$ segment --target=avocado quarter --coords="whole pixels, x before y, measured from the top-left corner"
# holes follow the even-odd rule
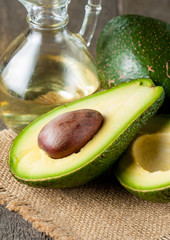
[[[148,121],[146,125],[141,129],[139,133],[132,142],[129,146],[127,150],[117,162],[114,166],[114,172],[121,185],[137,197],[155,202],[170,202],[170,115],[163,115],[156,115]]]
[[[164,99],[164,91],[162,87],[154,85],[152,81],[148,79],[138,79],[133,81],[124,83],[111,89],[99,92],[95,94],[81,99],[63,106],[56,108],[40,117],[27,126],[15,139],[10,149],[8,164],[11,172],[16,179],[32,186],[65,188],[76,187],[87,183],[109,169],[125,150],[139,130],[146,122],[160,107]],[[92,139],[82,147],[78,153],[74,153],[66,157],[59,159],[51,159],[38,145],[38,137],[39,133],[44,126],[53,119],[62,114],[67,112],[86,108],[95,110],[100,112],[104,118],[102,126]]]

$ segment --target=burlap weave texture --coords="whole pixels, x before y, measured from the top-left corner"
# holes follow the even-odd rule
[[[32,223],[35,228],[48,234],[55,239],[68,240],[156,240],[165,240],[170,239],[170,203],[155,203],[149,202],[136,198],[121,187],[113,176],[111,172],[109,172],[92,182],[82,187],[71,189],[42,189],[30,187],[16,181],[10,173],[7,164],[7,160],[9,148],[15,136],[11,131],[4,130],[0,132],[0,166],[1,170],[0,177],[0,204],[6,204],[7,208],[18,212],[26,219]]]

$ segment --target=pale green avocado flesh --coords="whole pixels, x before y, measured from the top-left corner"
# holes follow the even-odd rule
[[[170,201],[170,115],[157,115],[152,118],[141,130],[139,135],[133,140],[128,149],[115,165],[115,173],[118,179],[122,185],[129,191],[137,196],[147,200],[155,201],[166,202]]]
[[[40,117],[25,128],[15,139],[10,150],[9,160],[8,161],[9,167],[13,175],[20,181],[37,186],[61,187],[61,188],[78,186],[86,183],[98,176],[110,167],[128,146],[142,125],[156,112],[163,102],[164,94],[162,87],[154,87],[153,82],[148,79],[140,79],[128,83],[124,83],[114,88],[94,94],[69,104],[57,108]],[[43,126],[59,115],[66,112],[81,109],[88,109],[98,110],[103,115],[104,119],[103,125],[94,137],[77,153],[71,154],[70,156],[59,159],[53,159],[47,156],[45,152],[39,148],[37,143],[38,135]]]

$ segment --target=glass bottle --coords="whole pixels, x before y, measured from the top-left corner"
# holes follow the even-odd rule
[[[17,37],[10,45],[1,57],[0,62],[0,115],[5,124],[16,132],[20,132],[25,126],[39,116],[56,107],[94,93],[100,88],[95,62],[89,52],[87,48],[90,44],[96,25],[98,16],[101,10],[101,0],[89,0],[85,8],[85,15],[83,23],[79,33],[74,35],[67,30],[68,17],[67,10],[70,0],[19,0],[26,8],[28,12],[27,19],[29,25],[29,29]]]

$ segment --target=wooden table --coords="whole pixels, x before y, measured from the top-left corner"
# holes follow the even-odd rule
[[[161,11],[156,11],[160,4],[160,0],[142,0],[144,1],[136,0],[103,0],[103,9],[99,19],[96,32],[92,43],[90,47],[90,51],[95,58],[96,44],[97,40],[100,33],[106,22],[117,15],[125,13],[135,13],[157,17],[161,18],[170,22],[169,9],[170,11],[170,1],[162,0],[160,7]],[[26,11],[22,5],[16,0],[0,0],[0,53],[4,50],[13,39],[19,35],[27,26],[27,24],[25,20],[26,16]],[[0,240],[37,240],[52,239],[44,233],[40,233],[33,228],[31,224],[26,221],[18,214],[14,212],[11,212],[5,208],[5,206],[0,205]],[[84,7],[86,0],[72,0],[72,1],[69,7],[69,11],[70,21],[68,27],[72,32],[76,33],[80,29],[81,23],[83,19]],[[5,125],[0,120],[0,130],[4,129]]]

